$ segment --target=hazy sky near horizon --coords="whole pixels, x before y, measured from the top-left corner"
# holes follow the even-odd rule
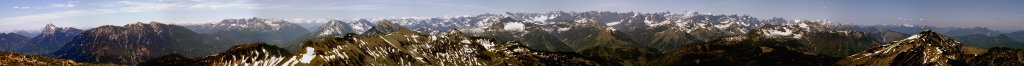
[[[909,24],[928,25],[944,27],[986,27],[997,30],[1006,31],[1024,30],[1024,0],[289,0],[285,1],[279,0],[125,0],[121,1],[117,0],[0,0],[0,32],[7,32],[15,30],[39,30],[46,24],[55,24],[59,26],[70,26],[80,28],[89,28],[104,25],[123,25],[128,23],[153,21],[176,24],[213,22],[226,19],[260,17],[277,18],[340,18],[344,19],[421,16],[426,17],[472,15],[487,13],[520,12],[533,13],[542,13],[554,11],[603,11],[626,12],[672,12],[695,11],[714,14],[729,14],[748,15],[758,17],[781,17],[789,19],[829,20],[849,24]]]

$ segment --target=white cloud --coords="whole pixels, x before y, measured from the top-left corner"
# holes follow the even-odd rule
[[[422,0],[418,1],[415,1],[415,3],[431,5],[440,6],[453,7],[462,8],[466,8],[483,9],[491,9],[493,8],[484,7],[477,5],[461,4],[457,4],[445,3],[445,1],[451,1],[449,0],[432,0],[434,1],[428,0]]]
[[[155,11],[164,10],[204,10],[227,9],[255,9],[257,4],[251,4],[244,1],[228,2],[201,2],[197,1],[189,2],[145,2],[123,1],[117,1],[119,6],[113,7],[100,8],[96,8],[88,10],[71,10],[36,14],[26,15],[20,16],[8,17],[0,19],[0,25],[10,25],[31,22],[35,22],[65,18],[89,15],[106,14],[116,13],[135,12]],[[65,4],[50,4],[49,8],[69,8],[76,7],[75,2],[69,2]],[[16,6],[11,8],[19,9],[23,9],[34,8],[32,7],[20,7]]]
[[[7,25],[23,23],[50,20],[68,17],[77,16],[88,15],[91,13],[87,13],[90,11],[73,10],[72,11],[68,11],[56,12],[39,14],[29,15],[12,17],[0,19],[0,21],[3,21],[3,23],[0,23],[0,25]]]
[[[125,7],[118,8],[120,9],[127,12],[138,12],[142,11],[161,10],[173,9],[188,10],[205,10],[228,9],[256,9],[257,4],[253,4],[244,2],[245,1],[233,2],[207,2],[203,1],[183,2],[144,2],[124,1],[120,1],[117,3],[122,3]]]
[[[376,10],[380,10],[387,7],[376,5],[345,5],[333,4],[329,4],[331,5],[325,5],[309,6],[305,6],[285,5],[277,5],[265,7],[258,8],[261,9],[265,9],[284,10],[348,10],[359,11]]]
[[[596,8],[600,8],[615,7],[619,7],[632,6],[635,4],[631,4],[630,0],[593,0],[592,2],[593,6],[591,7]]]
[[[515,31],[524,31],[525,29],[525,25],[521,23],[517,22],[508,22],[510,23],[506,23],[504,26],[504,30]]]
[[[49,4],[51,5],[47,7],[58,8],[72,8],[76,6],[73,4],[69,4],[71,3],[67,4]]]
[[[247,9],[254,9],[256,8],[256,4],[240,3],[219,3],[215,2],[213,3],[204,3],[196,4],[188,6],[187,7],[187,8],[192,9],[223,9],[230,8]]]
[[[28,9],[32,7],[20,6],[15,6],[11,8],[18,9]]]

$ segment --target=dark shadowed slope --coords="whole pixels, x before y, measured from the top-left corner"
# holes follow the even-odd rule
[[[163,24],[155,22],[151,22],[147,24],[139,22],[140,23],[130,24],[122,26],[114,26],[110,25],[94,28],[83,32],[79,34],[63,48],[51,54],[50,56],[86,62],[105,63],[128,64],[135,64],[142,61],[160,56],[176,53],[182,54],[186,56],[195,57],[209,54],[219,49],[217,43],[219,42],[204,41],[208,39],[183,27],[174,25]]]
[[[28,41],[30,38],[20,35],[13,33],[0,33],[0,50],[5,51],[13,51],[23,47],[27,46],[26,41]]]
[[[819,54],[801,48],[805,47],[797,41],[786,39],[774,39],[756,36],[734,36],[732,37],[727,37],[706,43],[686,45],[668,54],[663,57],[659,58],[648,64],[651,65],[674,66],[686,66],[690,65],[703,66],[818,66],[831,65],[840,58]]]

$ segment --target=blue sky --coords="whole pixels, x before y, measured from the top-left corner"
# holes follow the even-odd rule
[[[258,17],[281,18],[370,18],[420,16],[446,16],[473,15],[487,13],[520,12],[532,12],[541,13],[553,11],[605,11],[628,12],[671,12],[694,11],[716,14],[730,14],[749,15],[759,17],[781,17],[789,19],[825,19],[848,24],[914,24],[940,26],[974,27],[979,26],[1003,31],[1020,30],[1024,27],[1024,0],[301,0],[291,1],[269,0],[133,0],[122,1],[118,0],[0,0],[0,32],[4,32],[16,30],[38,30],[46,24],[52,23],[61,26],[69,26],[81,28],[94,27],[104,25],[122,25],[127,23],[157,21],[164,23],[197,23],[218,21],[222,19]]]

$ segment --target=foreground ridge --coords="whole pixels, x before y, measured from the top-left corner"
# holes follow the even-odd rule
[[[935,32],[930,30],[926,30],[902,40],[887,43],[872,49],[855,54],[837,62],[838,65],[850,66],[863,65],[886,65],[905,66],[930,65],[945,66],[965,64],[963,53],[960,49],[962,48],[960,43]]]
[[[0,51],[0,66],[114,66],[116,65],[108,64],[98,64],[84,63],[76,62],[71,60],[59,59],[49,58],[44,56],[26,55],[14,53]]]

